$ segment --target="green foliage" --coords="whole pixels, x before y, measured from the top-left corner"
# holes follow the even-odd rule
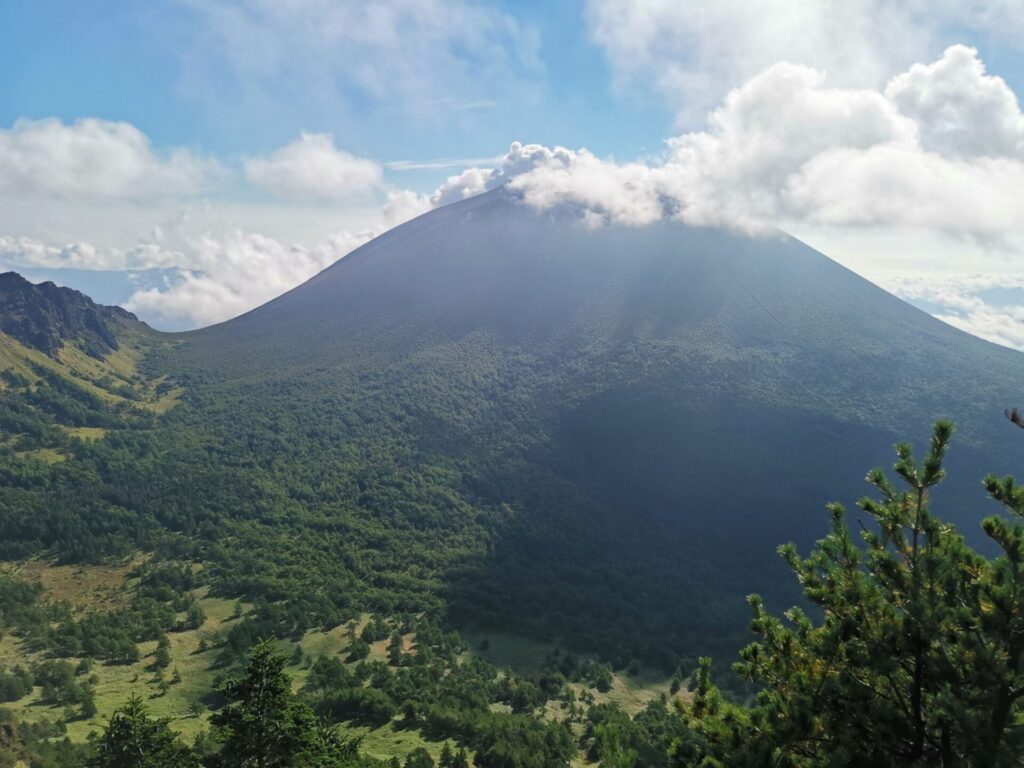
[[[968,342],[792,242],[751,243],[712,231],[621,232],[607,241],[580,230],[515,219],[525,212],[484,203],[415,238],[386,239],[382,256],[352,258],[302,289],[237,322],[180,337],[148,354],[140,374],[184,391],[182,404],[158,418],[130,403],[121,408],[59,374],[7,375],[0,396],[0,558],[48,555],[65,562],[96,562],[145,550],[154,556],[129,604],[113,612],[75,614],[37,599],[0,598],[5,618],[34,650],[113,661],[133,661],[137,643],[202,623],[189,593],[197,587],[250,606],[218,642],[218,664],[231,667],[262,637],[289,640],[375,614],[346,657],[356,665],[303,693],[319,714],[373,725],[397,723],[472,750],[481,765],[563,765],[577,748],[571,726],[539,719],[539,708],[573,681],[608,692],[613,672],[642,659],[671,672],[699,653],[732,653],[739,642],[743,606],[733,599],[755,581],[771,601],[782,593],[763,543],[811,529],[794,502],[835,481],[835,471],[928,412],[975,415],[1010,391],[1024,370],[1019,358]],[[901,510],[880,512],[873,533],[884,545],[850,550],[837,529],[820,568],[849,569],[848,590],[869,599],[890,579],[896,607],[867,599],[863,610],[888,630],[861,640],[855,612],[822,630],[796,613],[778,629],[756,602],[763,646],[738,671],[763,690],[756,707],[737,707],[711,687],[706,667],[696,677],[701,708],[716,712],[692,733],[676,732],[652,712],[646,725],[596,709],[588,746],[610,763],[657,764],[652,754],[665,735],[711,759],[735,722],[755,723],[771,702],[771,672],[792,648],[851,656],[850,669],[870,669],[885,640],[893,659],[912,650],[921,712],[908,732],[890,711],[885,727],[911,744],[957,730],[940,722],[956,709],[936,681],[951,678],[925,639],[955,628],[946,548],[929,539],[956,538],[924,514],[908,527]],[[369,658],[369,645],[406,629],[381,617],[422,616],[427,627],[473,625],[486,632],[511,628],[597,657],[522,680],[453,656],[455,643],[420,638],[414,653],[395,648],[392,666]],[[1009,645],[980,640],[947,664],[991,670]],[[1014,573],[981,566],[976,604],[991,607]],[[924,546],[910,580],[878,553],[902,552],[914,525]],[[768,725],[814,735],[840,718],[835,709],[807,707],[807,721]],[[977,621],[981,638],[1017,632],[1011,619],[988,607]],[[808,671],[800,696],[821,696],[812,682],[846,690],[828,665]],[[1015,532],[994,520],[985,530],[1011,561]],[[936,466],[913,467],[906,454],[901,473],[918,484],[938,481]],[[807,599],[831,622],[827,579]],[[103,440],[69,439],[67,427],[108,428]],[[515,251],[480,259],[480,242],[515,243]],[[64,461],[47,463],[25,451],[56,447]],[[482,238],[467,220],[493,224],[502,237]],[[933,611],[920,584],[933,584],[945,607]],[[884,527],[886,516],[900,519],[905,541]],[[903,667],[891,673],[900,697],[907,688]],[[843,732],[864,730],[865,708]],[[969,693],[998,681],[969,679]],[[1008,501],[1019,491],[992,482]],[[756,447],[737,462],[736,445]],[[203,564],[194,573],[169,561]],[[788,552],[802,576],[810,567]],[[822,435],[839,435],[822,451]]]
[[[942,464],[953,429],[949,422],[938,422],[925,460],[916,465],[909,444],[898,444],[895,470],[906,490],[898,490],[879,469],[867,475],[880,497],[859,502],[874,524],[860,532],[865,547],[857,547],[841,506],[831,505],[832,531],[804,560],[790,544],[779,550],[797,575],[808,601],[822,613],[820,624],[796,607],[787,612],[784,621],[769,614],[758,596],[752,596],[753,629],[761,638],[745,649],[735,671],[763,688],[749,707],[728,702],[711,683],[710,663],[704,658],[697,673],[693,704],[683,708],[686,721],[700,739],[675,749],[681,764],[756,766],[900,766],[922,764],[949,766],[998,766],[1014,764],[1024,744],[1024,731],[1019,724],[1024,683],[1021,664],[1024,653],[1024,528],[1018,521],[996,516],[986,518],[982,527],[1003,552],[991,561],[973,552],[951,526],[932,515],[930,492],[945,477]],[[987,488],[1016,517],[1020,517],[1022,493],[1012,480],[987,479]]]
[[[91,611],[73,614],[67,605],[46,600],[40,587],[8,576],[0,576],[0,626],[16,629],[32,650],[45,650],[62,657],[82,657],[82,665],[88,665],[94,659],[118,663],[131,663],[138,659],[137,643],[158,640],[157,667],[165,666],[169,661],[167,631],[181,629],[180,622],[176,618],[176,610],[187,606],[187,614],[195,617],[202,614],[202,609],[186,591],[193,585],[188,581],[174,588],[164,585],[156,588],[153,573],[146,569],[126,606],[111,611]]]
[[[203,609],[198,601],[191,602],[186,610],[186,617],[182,629],[198,629],[205,623],[206,617]]]
[[[0,708],[0,732],[3,736],[0,746],[0,768],[84,768],[87,752],[82,746],[73,744],[66,738],[64,722],[53,723],[43,719],[33,723],[19,722],[11,712]]]
[[[32,692],[35,682],[35,676],[23,666],[17,665],[10,671],[0,672],[0,701],[7,702],[17,701]]]
[[[375,616],[367,623],[360,634],[360,639],[368,644],[387,639],[390,633],[387,625],[380,616]]]
[[[93,695],[90,683],[77,679],[75,668],[67,662],[58,660],[45,660],[34,665],[31,674],[36,685],[41,686],[41,699],[44,703],[54,706],[79,705],[87,710],[92,709],[91,702]]]
[[[400,665],[403,655],[403,642],[401,634],[396,630],[391,635],[387,651],[389,662],[393,665]]]
[[[153,665],[156,669],[161,670],[165,669],[169,666],[171,661],[170,650],[170,644],[169,639],[165,633],[160,635],[155,652]]]
[[[403,768],[434,768],[435,764],[433,759],[428,751],[422,747],[417,747],[408,755],[403,765]]]
[[[360,637],[353,640],[350,644],[348,650],[348,661],[359,661],[367,658],[370,652],[370,645]]]
[[[322,657],[313,660],[303,693],[317,711],[331,718],[378,726],[391,721],[401,711],[403,728],[415,728],[432,740],[455,740],[461,748],[470,747],[477,753],[476,765],[482,768],[510,765],[563,765],[576,751],[575,739],[564,724],[543,721],[535,713],[549,698],[537,683],[516,676],[465,654],[466,646],[455,634],[446,632],[428,619],[417,619],[409,627],[415,638],[415,647],[403,655],[400,667],[379,661],[361,662],[351,669],[338,658]],[[495,710],[495,705],[511,708],[512,714]],[[460,753],[453,753],[452,760],[458,762]]]
[[[268,642],[261,642],[252,649],[243,677],[225,682],[219,692],[230,703],[211,718],[216,738],[222,745],[218,755],[208,763],[216,768],[340,768],[359,764],[357,742],[341,738],[333,728],[321,724],[310,707],[292,694],[290,678],[284,673],[286,659]]]
[[[215,715],[211,722],[218,728],[224,745],[219,764],[225,766],[257,766],[264,768],[295,765],[297,757],[309,749],[314,723],[312,713],[293,698],[288,677],[284,674],[285,657],[276,652],[272,644],[264,642],[253,647],[244,677],[226,682],[219,692],[232,703]]]
[[[199,763],[189,749],[182,745],[165,720],[151,718],[141,700],[133,696],[111,718],[104,732],[95,745],[94,753],[87,763],[88,768],[198,768]]]

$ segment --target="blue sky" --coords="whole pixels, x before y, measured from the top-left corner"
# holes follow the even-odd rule
[[[237,77],[202,40],[209,18],[183,2],[127,3],[115,0],[80,3],[67,0],[35,0],[0,5],[0,73],[0,124],[9,125],[19,118],[57,117],[69,122],[86,115],[131,122],[159,145],[185,146],[227,157],[269,151],[293,139],[301,131],[333,133],[338,144],[359,155],[388,160],[490,157],[501,153],[513,140],[585,146],[600,154],[630,157],[656,150],[674,127],[674,114],[663,101],[647,94],[632,96],[611,93],[609,70],[601,50],[586,33],[583,4],[572,0],[553,3],[534,0],[498,5],[536,35],[536,60],[513,63],[503,90],[483,81],[465,97],[482,103],[453,111],[445,103],[414,108],[343,85],[328,99],[310,93],[314,86],[283,78],[265,83],[266,95],[243,97]],[[443,176],[425,171],[409,181],[425,188]]]
[[[81,3],[71,0],[18,0],[0,5],[0,73],[0,124],[8,125],[18,118],[57,117],[69,122],[86,115],[131,122],[159,145],[185,146],[223,155],[266,152],[291,140],[300,131],[330,131],[350,151],[384,160],[494,156],[514,140],[587,147],[599,155],[629,158],[660,149],[661,142],[678,128],[671,104],[640,87],[616,93],[609,64],[587,28],[584,2],[528,0],[491,4],[537,34],[537,62],[512,67],[525,89],[509,94],[480,83],[479,100],[490,102],[453,117],[443,105],[423,110],[412,124],[400,118],[410,113],[385,98],[372,98],[354,88],[339,88],[336,100],[308,99],[302,83],[283,81],[271,83],[266,101],[208,93],[207,88],[232,90],[238,79],[224,70],[223,63],[202,41],[209,19],[189,3],[159,0],[142,3],[102,0]],[[1019,93],[1024,85],[1024,49],[1004,36],[965,25],[945,25],[934,50],[959,41],[982,48],[987,66],[1002,76]]]
[[[756,237],[779,226],[947,321],[1003,344],[1024,347],[1024,198],[1024,124],[1017,95],[1024,92],[1024,11],[1019,0],[852,0],[836,5],[812,0],[525,0],[509,3],[468,0],[154,0],[13,0],[0,5],[0,265],[86,289],[131,308],[159,328],[188,328],[228,318],[289,289],[374,235],[418,213],[505,182],[519,189],[526,203],[542,207],[570,202],[583,209],[587,226],[641,226],[668,211],[690,225],[738,227]]]

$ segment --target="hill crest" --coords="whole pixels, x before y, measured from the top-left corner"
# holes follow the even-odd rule
[[[91,357],[101,360],[119,348],[117,325],[124,322],[140,323],[135,315],[121,308],[100,305],[81,292],[49,282],[34,284],[15,272],[0,273],[0,331],[28,347],[39,351],[56,360],[64,344],[73,343]]]

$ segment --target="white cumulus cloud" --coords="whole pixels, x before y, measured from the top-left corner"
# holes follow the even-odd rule
[[[894,103],[902,113],[914,119],[920,128],[921,145],[925,149],[948,155],[970,157],[984,156],[1024,158],[1024,119],[1016,96],[1002,78],[988,75],[975,49],[959,45],[948,48],[940,60],[929,65],[917,64],[891,81],[885,91],[886,97]]]
[[[99,248],[89,242],[79,242],[61,245],[56,245],[27,237],[0,236],[0,262],[5,268],[22,269],[44,268],[49,269],[112,270],[134,270],[173,267],[182,263],[184,257],[178,252],[167,250],[155,243],[141,243],[131,249]]]
[[[379,229],[355,233],[343,232],[311,247],[285,243],[259,234],[238,232],[226,237],[203,237],[183,256],[186,260],[175,279],[164,288],[151,288],[135,292],[124,306],[147,321],[163,327],[197,327],[230,319],[274,298],[310,278],[377,234]]]
[[[498,159],[498,167],[473,167],[465,169],[459,174],[451,176],[428,198],[431,205],[435,207],[471,197],[498,187],[513,178],[538,168],[569,164],[573,152],[560,147],[550,148],[537,144],[524,144],[518,141],[512,143],[505,155]]]
[[[816,0],[720,0],[698,3],[673,0],[587,0],[587,18],[591,36],[603,50],[619,85],[654,89],[687,119],[698,117],[723,94],[779,61],[788,61],[825,71],[834,84],[845,87],[880,87],[891,74],[926,58],[956,38],[951,37],[959,28],[970,28],[1010,37],[1024,35],[1024,19],[1019,0],[900,0],[845,0],[839,3]]]
[[[914,67],[881,90],[832,87],[825,73],[799,64],[776,64],[729,93],[720,107],[711,112],[705,130],[689,132],[668,140],[666,152],[654,163],[604,161],[586,151],[515,144],[497,169],[470,169],[450,179],[429,198],[436,205],[490,189],[506,181],[529,204],[542,209],[565,203],[582,208],[589,224],[601,221],[642,226],[667,214],[693,225],[734,227],[753,232],[820,224],[841,227],[920,227],[954,236],[991,241],[1024,234],[1024,165],[1013,130],[1023,117],[1013,94],[1003,80],[986,74],[975,50],[954,45],[935,64]],[[1000,129],[993,129],[992,114],[1000,116]]]
[[[1004,346],[1024,350],[1024,274],[1007,272],[998,274],[988,273],[974,273],[932,276],[924,275],[896,275],[885,281],[885,287],[902,298],[918,305],[944,321],[967,332]]]
[[[208,177],[217,173],[217,165],[181,148],[162,155],[154,151],[147,136],[131,124],[94,119],[82,119],[70,125],[50,118],[36,121],[20,119],[9,129],[0,129],[0,196],[59,198],[95,201],[152,199],[194,195],[201,191]]]
[[[128,307],[158,325],[194,326],[227,319],[294,287],[371,237],[427,211],[505,185],[525,203],[539,209],[569,205],[586,227],[610,224],[641,226],[669,216],[692,225],[732,227],[754,233],[785,229],[797,235],[807,231],[842,253],[850,243],[938,241],[942,256],[967,270],[982,251],[990,264],[999,262],[995,254],[1024,251],[1024,156],[1022,152],[1022,113],[1015,94],[1003,80],[987,72],[975,49],[954,44],[933,62],[912,65],[876,86],[849,86],[816,67],[784,62],[772,64],[729,92],[700,128],[669,139],[659,157],[626,163],[601,158],[588,151],[515,142],[490,167],[472,167],[448,178],[434,192],[388,189],[380,183],[380,166],[337,149],[328,135],[310,134],[266,157],[249,160],[248,176],[285,197],[337,198],[372,188],[387,195],[382,209],[367,212],[367,227],[358,222],[303,232],[256,234],[252,219],[231,231],[195,236],[177,225],[123,250],[0,237],[0,262],[30,266],[137,269],[152,266],[180,268],[180,277],[161,288],[137,291]],[[950,322],[1002,343],[1023,346],[1015,329],[1017,310],[994,304],[970,281],[955,289],[955,280],[933,312]],[[173,157],[157,157],[140,133],[143,159],[167,173]],[[905,255],[876,248],[871,272],[888,257],[906,264]],[[304,209],[286,206],[290,218]],[[904,286],[901,295],[917,296]]]
[[[338,200],[370,192],[382,186],[382,168],[376,161],[359,157],[335,147],[332,135],[324,133],[302,133],[300,138],[266,156],[250,158],[245,163],[245,174],[249,181],[269,191],[277,197],[296,200],[311,199]]]

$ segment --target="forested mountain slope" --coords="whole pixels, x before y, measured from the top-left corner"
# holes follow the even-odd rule
[[[835,497],[851,502],[865,490],[855,479],[901,437],[923,436],[935,418],[953,417],[961,431],[940,500],[947,515],[971,533],[987,506],[977,482],[986,471],[1011,472],[1024,464],[1021,446],[1009,439],[1001,412],[1019,397],[1024,357],[966,335],[916,310],[789,237],[757,238],[666,223],[643,228],[584,228],[571,212],[538,213],[500,189],[421,217],[364,246],[306,284],[237,320],[190,334],[157,335],[125,316],[95,315],[132,342],[135,356],[114,380],[69,367],[47,373],[37,362],[7,375],[8,442],[0,531],[8,558],[46,550],[71,561],[147,549],[200,562],[215,594],[259,600],[258,616],[236,641],[336,625],[366,610],[387,614],[424,611],[463,626],[498,627],[560,640],[622,663],[637,656],[671,668],[700,651],[735,645],[744,635],[747,591],[788,600],[790,587],[774,548],[790,538],[804,546],[825,531],[822,504]],[[86,346],[108,367],[121,354],[95,325],[67,311],[47,327],[78,339],[74,344],[39,343],[59,356]],[[26,465],[27,451],[49,445],[74,461]],[[33,318],[32,302],[5,302],[7,314]],[[103,440],[58,440],[83,426]],[[81,414],[60,398],[87,401]],[[47,424],[26,427],[33,413]],[[60,395],[63,380],[79,388]]]
[[[977,482],[986,471],[1010,472],[1024,465],[1024,454],[1005,429],[1002,410],[1020,398],[1024,356],[966,335],[909,306],[789,237],[761,238],[665,223],[643,228],[584,228],[571,212],[537,213],[502,189],[428,214],[373,241],[287,295],[236,320],[191,334],[153,365],[186,381],[197,425],[216,461],[252,475],[242,486],[260,499],[225,513],[258,521],[261,537],[295,524],[294,548],[278,547],[258,573],[305,579],[284,562],[313,563],[311,583],[359,584],[377,599],[411,609],[435,603],[460,622],[494,624],[556,635],[609,653],[657,658],[713,646],[745,623],[741,595],[755,588],[778,596],[777,544],[792,538],[805,545],[826,529],[822,504],[836,496],[851,502],[865,491],[856,474],[879,461],[899,437],[921,437],[936,417],[953,417],[961,430],[941,499],[946,514],[972,532],[987,504]]]
[[[15,273],[0,274],[0,447],[9,450],[17,460],[57,461],[66,458],[77,441],[99,439],[111,430],[151,428],[154,414],[168,409],[176,402],[177,390],[165,377],[146,377],[136,367],[149,349],[169,342],[122,308],[97,305],[81,293],[49,283],[34,285]],[[1,492],[16,484],[9,478],[0,487]],[[17,507],[8,511],[8,520],[17,515]]]

